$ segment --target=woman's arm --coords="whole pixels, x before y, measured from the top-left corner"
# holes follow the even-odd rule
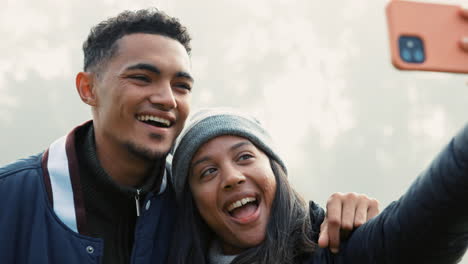
[[[458,133],[429,166],[413,183],[408,190],[399,200],[392,203],[378,216],[356,230],[341,250],[342,254],[338,257],[348,263],[391,263],[442,263],[446,264],[457,263],[465,253],[468,243],[468,125]]]
[[[375,199],[371,198],[366,195],[352,192],[348,193],[342,193],[338,192],[332,194],[327,201],[325,218],[320,225],[320,233],[318,243],[321,248],[325,248],[330,247],[330,250],[334,253],[339,252],[340,241],[343,237],[346,240],[354,229],[362,225],[370,219],[379,214],[379,202]]]

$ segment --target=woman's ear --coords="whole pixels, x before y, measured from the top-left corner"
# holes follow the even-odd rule
[[[95,88],[94,84],[95,82],[95,76],[93,73],[85,72],[79,72],[76,77],[76,88],[82,101],[87,104],[91,106],[96,106],[97,104],[97,100]]]

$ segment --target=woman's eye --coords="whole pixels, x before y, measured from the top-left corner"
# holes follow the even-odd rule
[[[239,160],[243,161],[241,160],[247,160],[253,158],[253,155],[249,154],[244,154],[240,156],[239,159]]]
[[[216,168],[209,168],[203,171],[202,172],[200,178],[204,178],[216,172],[217,171]]]

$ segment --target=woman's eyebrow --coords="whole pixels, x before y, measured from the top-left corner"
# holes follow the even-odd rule
[[[199,164],[209,160],[212,159],[208,156],[204,156],[206,157],[203,157],[199,159],[192,163],[193,164],[189,167],[193,168]]]
[[[232,151],[246,145],[253,145],[250,141],[246,140],[237,143],[230,147],[229,150]],[[211,158],[210,156],[205,156],[195,161],[191,164],[190,168],[193,168],[199,164],[212,159]]]
[[[231,152],[232,151],[245,145],[253,145],[250,141],[246,140],[247,141],[244,141],[237,143],[230,147]]]

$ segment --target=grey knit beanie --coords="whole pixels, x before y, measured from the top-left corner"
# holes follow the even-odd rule
[[[176,144],[172,162],[172,174],[177,200],[181,199],[183,190],[189,174],[190,166],[193,157],[197,151],[203,144],[216,137],[226,135],[240,136],[249,140],[269,157],[279,163],[286,172],[286,167],[274,148],[272,140],[267,131],[263,128],[258,120],[251,116],[233,109],[223,108],[211,108],[201,110],[194,114],[178,138]]]

